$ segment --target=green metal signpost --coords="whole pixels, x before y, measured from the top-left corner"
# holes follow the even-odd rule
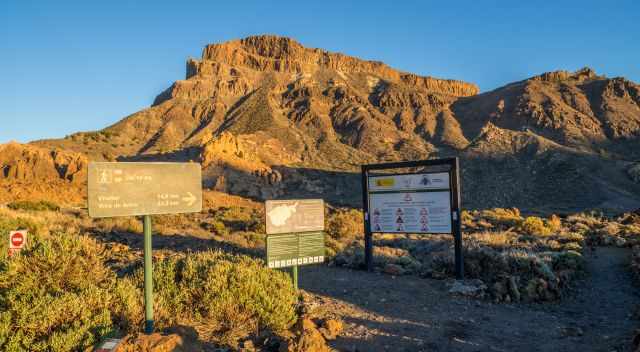
[[[312,200],[281,200],[267,201],[265,205],[267,237],[266,246],[266,259],[268,268],[284,268],[291,267],[291,274],[294,287],[298,289],[298,265],[304,265],[315,264],[324,262],[325,250],[324,231],[324,201],[319,199]]]
[[[144,215],[143,219],[144,241],[144,290],[145,312],[145,331],[148,335],[153,332],[153,284],[152,249],[152,232],[151,215]]]
[[[196,163],[174,163],[134,162],[130,163],[108,162],[95,162],[88,165],[88,203],[89,215],[94,218],[125,216],[143,216],[144,246],[144,290],[145,312],[145,333],[150,334],[154,331],[153,304],[152,228],[151,214],[170,214],[196,212],[200,212],[202,208],[201,166]]]

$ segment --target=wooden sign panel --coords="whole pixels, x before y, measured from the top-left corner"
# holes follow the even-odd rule
[[[89,215],[94,218],[107,217],[166,214],[197,212],[201,211],[202,205],[201,166],[197,163],[124,162],[94,162],[89,164],[88,171],[88,201]]]

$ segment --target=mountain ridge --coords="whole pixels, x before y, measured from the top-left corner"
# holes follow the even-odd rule
[[[38,147],[65,149],[85,155],[91,160],[151,160],[198,161],[203,164],[204,185],[215,190],[261,199],[290,195],[293,188],[301,195],[325,195],[339,203],[359,205],[357,168],[364,163],[460,156],[464,166],[465,197],[471,207],[504,206],[538,209],[549,207],[580,209],[604,206],[632,207],[640,203],[640,185],[627,175],[640,158],[640,87],[624,78],[605,78],[587,67],[576,72],[560,71],[546,72],[481,94],[476,85],[460,81],[418,76],[393,69],[383,63],[305,47],[290,38],[271,36],[253,36],[247,38],[205,46],[200,60],[187,59],[185,77],[158,95],[153,104],[100,131],[74,134],[63,139],[35,141],[30,144]],[[555,202],[560,186],[569,195]]]

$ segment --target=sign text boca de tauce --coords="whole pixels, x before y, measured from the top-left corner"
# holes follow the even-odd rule
[[[451,208],[450,176],[448,172],[439,173],[422,173],[381,175],[369,176],[367,181],[369,194],[369,224],[371,232],[390,233],[452,233]]]

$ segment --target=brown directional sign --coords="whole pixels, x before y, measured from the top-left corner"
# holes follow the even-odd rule
[[[88,201],[89,215],[94,218],[107,217],[200,212],[202,209],[201,166],[196,163],[125,162],[94,162],[89,164],[88,171]]]
[[[324,230],[324,203],[322,199],[307,199],[303,200],[269,200],[265,202],[266,222],[266,230],[267,234],[291,233],[299,232],[320,231]]]

